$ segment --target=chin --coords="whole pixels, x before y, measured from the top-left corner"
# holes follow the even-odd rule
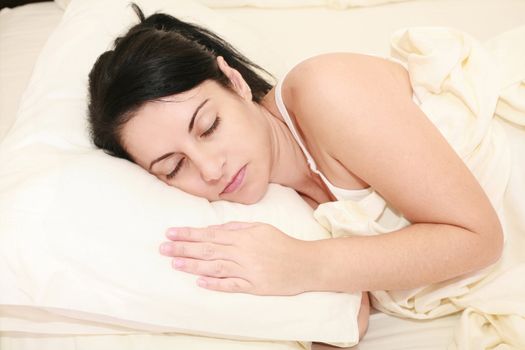
[[[248,196],[247,203],[245,204],[254,204],[262,200],[266,194],[268,190],[268,184],[262,188],[257,188],[257,190],[250,193],[250,196]]]
[[[247,205],[250,205],[258,203],[264,196],[259,197],[261,198],[252,198],[245,200],[241,200],[237,202],[243,204]]]
[[[224,198],[226,200],[247,205],[255,204],[262,200],[266,194],[268,189],[268,184],[265,185],[267,186],[256,186],[258,187],[251,190],[252,191],[242,193],[242,195],[232,196],[234,198],[228,199]]]

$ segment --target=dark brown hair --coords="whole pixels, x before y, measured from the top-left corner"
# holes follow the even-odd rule
[[[273,86],[256,72],[259,71],[271,76],[268,72],[249,60],[227,42],[212,32],[200,26],[182,21],[170,15],[157,13],[146,18],[141,9],[135,4],[131,4],[141,22],[134,26],[123,36],[116,39],[112,50],[106,51],[98,58],[89,75],[89,103],[88,110],[91,136],[95,145],[113,156],[132,160],[124,148],[120,136],[121,129],[125,124],[144,103],[187,91],[197,86],[206,80],[213,80],[224,86],[229,88],[229,80],[218,67],[215,57],[222,56],[231,67],[239,71],[251,89],[254,101],[259,102]]]

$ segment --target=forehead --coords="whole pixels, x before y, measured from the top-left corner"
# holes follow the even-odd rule
[[[171,116],[170,121],[177,122],[184,122],[188,123],[196,109],[204,100],[212,97],[215,103],[222,101],[226,97],[225,88],[213,81],[207,80],[196,87],[188,91],[161,98],[146,103],[139,108],[131,119],[126,123],[125,128],[129,125],[133,130],[138,123],[143,128],[149,125],[155,126],[155,119],[162,119],[162,117]]]
[[[214,87],[209,84],[203,83],[195,88],[186,92],[170,96],[146,103],[138,109],[131,119],[124,125],[121,131],[121,136],[123,144],[126,150],[139,165],[147,168],[146,163],[166,152],[170,145],[166,144],[168,140],[181,140],[188,135],[188,126],[193,114],[198,106],[209,96],[214,95]]]
[[[164,97],[163,97],[153,101],[147,102],[140,107],[135,113],[129,122],[142,123],[148,123],[157,117],[161,117],[168,113],[178,117],[173,119],[179,120],[191,117],[191,111],[193,106],[198,105],[199,101],[205,98],[208,89],[202,84],[193,89],[182,93]]]

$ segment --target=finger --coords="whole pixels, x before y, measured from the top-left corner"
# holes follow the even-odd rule
[[[250,222],[249,222],[230,221],[230,222],[223,223],[218,225],[212,225],[207,227],[215,227],[213,228],[232,230],[248,228],[253,226],[256,224],[252,222]]]
[[[250,293],[253,288],[252,284],[244,279],[238,278],[222,278],[204,277],[200,277],[197,281],[197,283],[200,287],[212,290],[224,292],[237,293]]]
[[[220,225],[213,225],[218,227],[216,228],[220,228],[230,230],[234,230],[250,228],[257,225],[259,223],[253,222],[247,222],[229,221],[231,222],[224,223]]]
[[[225,260],[204,261],[195,259],[183,258],[174,258],[172,261],[172,267],[177,270],[197,275],[220,278],[231,277],[239,277],[240,268],[239,265],[231,261]]]
[[[222,226],[222,224],[219,224],[215,225],[210,225],[206,227],[209,228],[220,229]]]
[[[212,227],[197,228],[189,227],[172,227],[167,230],[166,235],[167,238],[174,241],[208,242],[229,245],[235,243],[235,237],[229,232],[223,229]]]
[[[232,246],[208,243],[178,241],[174,242],[171,241],[162,243],[159,248],[159,252],[163,255],[173,257],[182,257],[193,258],[203,260],[230,259],[233,255]]]

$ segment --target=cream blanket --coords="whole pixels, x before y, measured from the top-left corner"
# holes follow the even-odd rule
[[[372,292],[372,303],[377,309],[393,315],[418,319],[430,319],[462,311],[461,320],[449,349],[525,349],[525,203],[525,26],[502,35],[483,46],[467,34],[447,28],[415,28],[396,32],[391,41],[393,56],[402,60],[408,69],[415,96],[421,108],[440,130],[478,179],[500,215],[505,231],[505,248],[503,257],[496,265],[479,272],[433,285],[410,290]],[[399,229],[409,224],[407,220],[396,215],[378,193],[373,192],[360,201],[343,201],[321,204],[314,214],[316,219],[336,237],[347,235],[375,235]]]

